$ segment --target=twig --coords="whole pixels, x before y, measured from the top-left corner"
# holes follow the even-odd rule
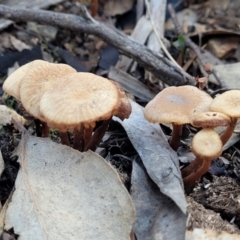
[[[145,0],[145,3],[148,13],[151,23],[153,30],[162,49],[165,54],[172,63],[179,68],[182,68],[179,65],[173,58],[165,46],[161,38],[158,33],[151,15],[151,12],[148,0]]]
[[[168,7],[169,12],[171,16],[173,23],[178,34],[182,34],[183,35],[187,46],[189,46],[195,53],[197,57],[201,63],[203,67],[204,67],[210,64],[204,59],[203,54],[204,50],[197,46],[189,37],[184,31],[180,25],[174,10],[171,4],[169,4]],[[226,84],[221,77],[217,74],[215,69],[211,68],[211,73],[212,73],[219,84],[221,88],[227,88],[227,86]]]
[[[110,28],[103,24],[86,16],[82,17],[71,14],[58,13],[50,11],[18,8],[14,7],[10,7],[0,4],[0,17],[1,17],[13,20],[28,21],[33,21],[41,23],[75,31],[79,31],[98,36],[127,56],[132,58],[149,71],[153,73],[156,77],[161,78],[162,81],[169,85],[182,85],[187,84],[194,85],[195,82],[193,77],[184,71],[181,71],[167,59],[144,46],[133,41],[127,36],[121,32],[114,29]]]

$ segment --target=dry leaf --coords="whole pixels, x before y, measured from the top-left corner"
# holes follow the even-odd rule
[[[113,0],[109,0],[105,3],[104,8],[104,14],[107,16],[111,16],[120,15],[125,13],[132,9],[134,1],[132,0],[123,0],[119,1]]]
[[[13,110],[9,108],[4,105],[0,105],[0,124],[4,125],[9,124],[11,124],[13,118],[19,122],[23,125],[24,125],[26,121],[23,117]]]
[[[15,37],[11,35],[10,36],[10,40],[13,46],[16,50],[21,51],[25,49],[32,49],[32,47],[26,44]]]
[[[6,213],[5,224],[5,229],[9,229],[13,227],[15,232],[20,235],[18,240],[38,240],[49,239],[53,240],[78,239],[90,240],[95,239],[101,240],[114,239],[123,240],[130,239],[130,234],[135,214],[131,199],[127,191],[121,182],[116,171],[103,159],[98,155],[90,151],[82,153],[74,150],[66,146],[52,142],[51,140],[29,136],[24,134],[16,152],[19,157],[21,168],[18,174],[16,182],[16,188]]]
[[[136,235],[138,240],[167,239],[184,239],[186,226],[187,215],[183,214],[173,201],[163,194],[160,191],[156,184],[150,179],[141,163],[133,161],[132,180],[132,189],[131,193],[136,210],[137,217],[134,226],[134,231]]]
[[[218,234],[215,230],[207,229],[197,229],[197,228],[192,231],[188,231],[186,234],[186,236],[185,240],[238,240],[240,239],[240,235],[236,234],[230,234],[225,232],[219,233]]]
[[[188,26],[194,26],[198,19],[196,12],[190,9],[187,8],[183,10],[176,13],[177,18],[181,26],[184,24]],[[175,29],[174,25],[170,17],[166,22],[165,25],[165,30],[171,30]]]
[[[222,37],[220,38],[213,38],[208,41],[207,45],[207,49],[215,55],[216,57],[221,58],[222,58],[227,55],[230,51],[235,50],[237,49],[240,40],[239,37]]]
[[[239,71],[240,63],[234,63],[230,64],[220,65],[214,66],[214,68],[225,82],[229,88],[240,88],[240,73]],[[210,75],[209,77],[209,81],[213,82],[218,85],[218,84],[213,75]]]
[[[129,118],[122,121],[116,118],[115,119],[120,122],[125,129],[131,142],[141,158],[144,165],[150,177],[158,186],[163,194],[164,194],[171,198],[182,211],[184,213],[186,213],[186,206],[187,208],[186,200],[184,194],[181,175],[179,167],[179,163],[178,158],[176,152],[172,150],[160,128],[159,124],[154,124],[150,123],[144,118],[143,113],[143,108],[136,103],[130,100],[132,107],[132,112]]]
[[[30,0],[32,1],[26,0],[21,0],[23,1],[15,0],[1,0],[1,4],[3,4],[9,6],[19,7],[28,9],[29,8],[33,8],[37,9],[42,8],[46,8],[50,6],[51,5],[56,4],[64,1],[62,0]],[[1,30],[7,27],[12,24],[12,21],[8,20],[0,19],[0,30]]]

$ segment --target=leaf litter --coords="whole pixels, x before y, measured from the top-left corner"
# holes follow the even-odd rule
[[[132,184],[131,195],[136,208],[136,220],[133,228],[138,240],[165,239],[184,239],[186,226],[187,217],[174,202],[160,191],[158,186],[150,179],[144,167],[140,161],[133,161]]]
[[[20,235],[18,239],[30,240],[35,239],[100,239],[130,239],[130,234],[133,222],[135,217],[135,213],[131,198],[119,178],[117,173],[106,161],[92,151],[81,153],[70,148],[53,142],[48,139],[43,139],[31,136],[25,133],[21,141],[14,154],[18,156],[21,167],[16,180],[15,191],[6,213],[5,222],[5,229],[7,230],[13,227],[15,233]]]
[[[144,118],[143,113],[143,108],[135,102],[131,101],[132,108],[132,112],[129,118],[121,122],[122,125],[126,131],[131,142],[141,158],[144,165],[148,174],[152,180],[156,183],[162,193],[171,198],[180,209],[184,213],[186,213],[186,208],[187,206],[185,198],[179,166],[177,154],[172,150],[167,142],[166,138],[162,132],[159,125],[150,123]]]

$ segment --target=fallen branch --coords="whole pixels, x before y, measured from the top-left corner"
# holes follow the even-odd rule
[[[203,55],[204,51],[203,49],[202,49],[193,42],[190,38],[184,31],[181,26],[177,18],[175,11],[172,6],[173,5],[169,4],[168,7],[169,12],[173,23],[178,34],[179,34],[183,35],[187,46],[191,48],[195,53],[200,62],[204,68],[208,66],[209,68],[209,64],[205,59]],[[220,88],[227,88],[227,86],[226,84],[217,73],[216,71],[212,66],[209,70],[214,76],[220,86]]]
[[[29,9],[10,7],[0,4],[0,17],[13,20],[24,21],[34,21],[43,24],[56,26],[74,31],[79,31],[95,35],[101,38],[109,44],[118,49],[123,54],[134,59],[142,66],[159,78],[168,85],[182,85],[187,84],[194,85],[195,81],[192,76],[175,66],[166,58],[158,53],[152,51],[145,46],[139,44],[133,41],[127,36],[121,32],[111,28],[93,19],[87,12],[86,8],[82,7],[83,16],[78,16],[71,14],[58,13],[50,11]]]

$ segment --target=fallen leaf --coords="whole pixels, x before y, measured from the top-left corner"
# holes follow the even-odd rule
[[[120,122],[126,131],[131,142],[141,158],[144,165],[150,177],[157,185],[160,189],[161,192],[171,198],[182,211],[184,213],[186,213],[186,206],[187,208],[186,200],[184,194],[182,180],[180,171],[178,158],[176,152],[172,150],[160,128],[159,124],[154,124],[150,123],[144,118],[143,113],[143,108],[132,100],[130,100],[132,107],[132,112],[129,118],[122,121],[116,118],[113,118]]]
[[[0,105],[0,124],[4,125],[9,124],[11,124],[13,119],[18,120],[16,121],[20,122],[23,126],[26,121],[23,117],[13,110],[9,108],[4,105]]]
[[[220,38],[213,38],[208,41],[207,45],[207,49],[213,53],[216,57],[221,58],[222,58],[227,55],[230,51],[235,50],[236,50],[239,44],[239,37],[222,37]]]
[[[116,171],[102,158],[98,155],[90,151],[82,153],[63,145],[52,142],[50,139],[46,139],[30,136],[25,133],[16,151],[21,165],[15,185],[15,191],[6,213],[5,224],[5,229],[7,230],[13,227],[15,233],[20,235],[18,240],[38,240],[49,239],[53,240],[74,239],[83,239],[88,240],[96,239],[101,240],[114,239],[123,240],[130,239],[130,234],[135,215],[134,209],[130,196],[120,180]]]
[[[158,187],[149,177],[141,163],[135,161],[133,162],[132,179],[132,188],[131,193],[136,210],[136,219],[133,229],[138,240],[166,239],[184,239],[187,219],[187,215],[183,214],[182,212],[174,202],[165,195],[161,193]]]
[[[45,37],[47,41],[52,41],[56,39],[56,36],[58,32],[58,28],[53,26],[44,25],[33,22],[27,22],[27,28],[26,26],[27,31],[34,32],[40,35],[41,36]]]
[[[15,37],[11,35],[9,38],[13,46],[16,50],[21,51],[25,49],[32,49],[32,47],[26,44]]]
[[[118,1],[112,0],[108,0],[104,5],[104,14],[107,16],[111,16],[120,15],[125,13],[132,9],[134,1],[132,0],[124,0]]]
[[[177,18],[181,26],[184,24],[185,24],[190,27],[191,26],[195,25],[198,19],[197,13],[190,9],[187,8],[183,10],[176,13]],[[165,30],[171,30],[175,29],[174,25],[170,17],[166,22],[165,25]]]
[[[192,231],[188,231],[186,234],[186,236],[185,240],[239,240],[240,236],[239,234],[231,234],[224,232],[219,233],[215,230],[209,229],[197,229],[197,228]]]
[[[240,66],[240,63],[234,63],[230,64],[220,65],[214,66],[214,68],[225,82],[229,88],[240,88],[240,74],[239,70]],[[209,77],[209,81],[210,81],[218,85],[218,84],[213,75],[210,75]]]
[[[46,8],[50,6],[51,5],[56,4],[64,1],[62,0],[33,0],[29,1],[9,0],[1,0],[1,4],[3,4],[9,6],[19,7],[28,9],[29,8],[33,8],[37,9],[42,8]],[[12,21],[8,20],[0,19],[0,30],[1,30],[7,27],[12,24]]]
[[[11,35],[7,33],[2,33],[0,36],[0,47],[1,51],[4,51],[4,49],[13,49],[13,47],[11,43],[10,38]]]

